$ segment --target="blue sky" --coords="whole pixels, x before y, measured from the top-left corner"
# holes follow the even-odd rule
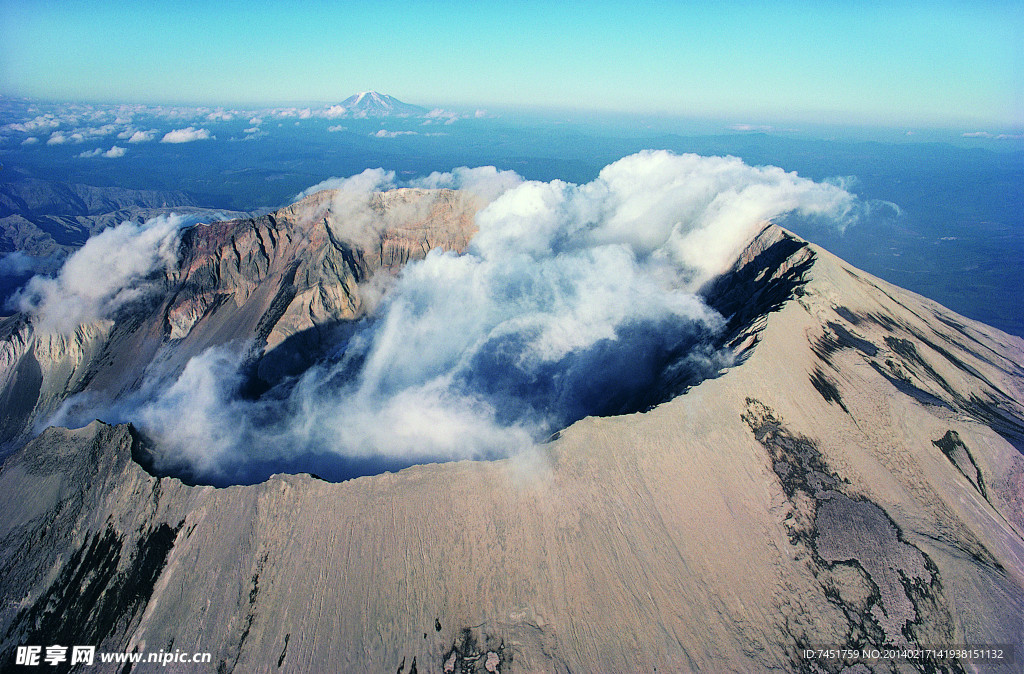
[[[55,100],[266,104],[290,101],[339,101],[358,90],[375,89],[421,105],[555,107],[692,116],[734,116],[752,122],[798,121],[860,124],[971,125],[1019,129],[1024,122],[1024,2],[778,3],[581,2],[389,1],[370,3],[216,1],[203,3],[16,0],[0,0],[0,93]]]

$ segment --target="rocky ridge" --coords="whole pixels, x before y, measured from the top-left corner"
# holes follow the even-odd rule
[[[163,190],[141,190],[73,184],[35,178],[16,172],[0,182],[0,253],[19,251],[38,258],[66,256],[84,243],[93,234],[126,221],[139,222],[172,212],[180,214],[211,214],[216,211],[202,208],[191,196],[179,191]],[[220,211],[222,218],[242,214]]]

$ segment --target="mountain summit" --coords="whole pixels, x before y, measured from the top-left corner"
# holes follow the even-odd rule
[[[340,104],[349,112],[356,116],[378,117],[397,116],[411,116],[423,114],[427,111],[425,108],[403,102],[389,95],[371,91],[356,93],[345,100]]]

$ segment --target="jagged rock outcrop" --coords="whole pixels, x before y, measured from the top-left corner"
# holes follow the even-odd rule
[[[398,189],[347,200],[341,210],[331,205],[340,196],[332,191],[320,192],[275,213],[253,219],[216,223],[190,230],[182,240],[182,267],[172,280],[179,287],[166,312],[170,339],[184,339],[203,317],[215,324],[218,309],[226,303],[255,323],[239,334],[256,334],[272,348],[290,336],[329,323],[352,319],[362,313],[364,300],[358,286],[383,269],[393,274],[410,259],[422,259],[431,249],[462,250],[475,230],[473,218],[481,203],[468,194],[449,190]]]
[[[624,671],[841,671],[838,662],[804,660],[801,649],[814,646],[1005,644],[1024,645],[1024,475],[1023,342],[865,274],[773,226],[758,235],[732,270],[705,289],[710,302],[731,311],[730,338],[743,355],[736,367],[643,414],[581,420],[535,451],[504,461],[434,464],[333,484],[305,475],[276,476],[259,485],[226,488],[194,487],[144,471],[145,443],[129,426],[50,429],[8,460],[0,473],[0,650],[7,656],[17,644],[58,641],[74,628],[103,650],[210,650],[219,671]],[[931,658],[916,662],[869,662],[852,671],[971,671],[969,662]],[[995,665],[984,671],[1014,671],[1019,665]]]

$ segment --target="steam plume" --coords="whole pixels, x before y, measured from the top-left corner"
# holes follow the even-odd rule
[[[254,401],[239,397],[247,355],[245,345],[221,345],[193,359],[175,382],[152,388],[118,410],[156,439],[161,467],[218,482],[248,481],[281,469],[325,472],[325,466],[372,460],[388,465],[512,454],[585,416],[641,410],[715,374],[730,363],[730,355],[714,347],[724,320],[695,293],[702,283],[724,269],[763,222],[790,212],[848,222],[856,211],[855,197],[837,185],[810,181],[775,167],[752,167],[735,158],[643,152],[611,164],[590,184],[528,182],[492,167],[433,174],[414,183],[420,186],[473,186],[493,201],[476,216],[479,231],[463,255],[433,251],[423,261],[409,264],[376,311],[330,358]],[[314,186],[339,188],[332,209],[361,208],[357,195],[394,184],[394,174],[377,169],[347,179]]]

